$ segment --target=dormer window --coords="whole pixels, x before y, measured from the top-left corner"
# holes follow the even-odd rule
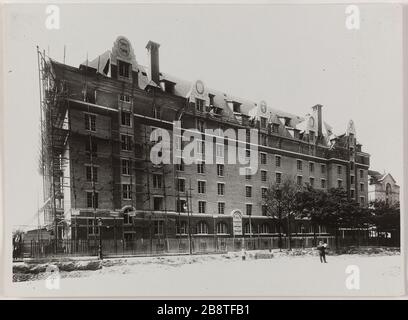
[[[210,106],[214,106],[214,99],[215,95],[211,94],[207,95],[209,96],[209,102]]]
[[[279,124],[273,123],[272,126],[272,132],[275,133],[279,133]]]
[[[267,118],[263,117],[260,117],[260,124],[261,128],[266,129],[267,127]]]
[[[196,110],[200,112],[204,112],[204,100],[196,98],[195,100]]]
[[[312,142],[315,138],[315,132],[313,131],[309,131],[309,137],[311,141],[312,139]]]
[[[122,77],[129,78],[130,70],[130,64],[120,60],[118,60],[118,73],[120,77]]]
[[[240,103],[234,102],[233,103],[233,112],[237,113],[241,113],[240,107]]]

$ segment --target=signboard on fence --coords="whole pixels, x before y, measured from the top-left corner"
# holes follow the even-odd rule
[[[243,232],[242,231],[242,214],[239,210],[235,210],[232,212],[233,224],[233,235],[236,236],[242,236]]]

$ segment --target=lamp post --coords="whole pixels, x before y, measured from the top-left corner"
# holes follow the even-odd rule
[[[100,218],[98,218],[99,237],[99,242],[98,253],[98,257],[101,261],[103,259],[102,248],[102,234],[101,236],[102,228],[102,219]]]

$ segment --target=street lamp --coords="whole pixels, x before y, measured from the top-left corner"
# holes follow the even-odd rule
[[[100,218],[98,218],[99,237],[99,241],[98,254],[99,259],[101,260],[103,259],[102,248],[102,237],[101,233],[102,229],[102,219]]]

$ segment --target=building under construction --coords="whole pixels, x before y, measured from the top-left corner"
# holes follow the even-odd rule
[[[332,129],[323,119],[322,105],[315,105],[305,116],[298,116],[271,108],[265,101],[253,102],[207,87],[202,80],[184,81],[162,72],[159,66],[159,44],[149,41],[146,47],[150,66],[144,67],[138,63],[130,42],[124,37],[118,37],[111,49],[92,60],[87,59],[78,67],[69,66],[51,59],[38,51],[41,90],[42,168],[44,176],[45,214],[47,226],[57,239],[122,239],[126,240],[196,236],[277,236],[280,231],[275,220],[266,216],[262,201],[263,192],[272,183],[279,183],[288,177],[300,185],[307,183],[318,189],[344,187],[351,197],[365,206],[367,199],[367,174],[369,166],[369,156],[357,141],[354,125],[351,120],[343,134],[335,135]],[[174,120],[181,120],[183,130],[196,128],[205,141],[205,129],[258,129],[259,170],[253,175],[238,174],[239,166],[222,161],[227,147],[227,141],[215,150],[216,164],[207,164],[203,161],[195,164],[153,164],[150,160],[150,151],[156,140],[152,131],[159,128],[172,132]],[[292,231],[296,235],[327,234],[323,225],[314,231],[307,220],[296,221]],[[182,148],[183,142],[172,141],[171,149]]]

